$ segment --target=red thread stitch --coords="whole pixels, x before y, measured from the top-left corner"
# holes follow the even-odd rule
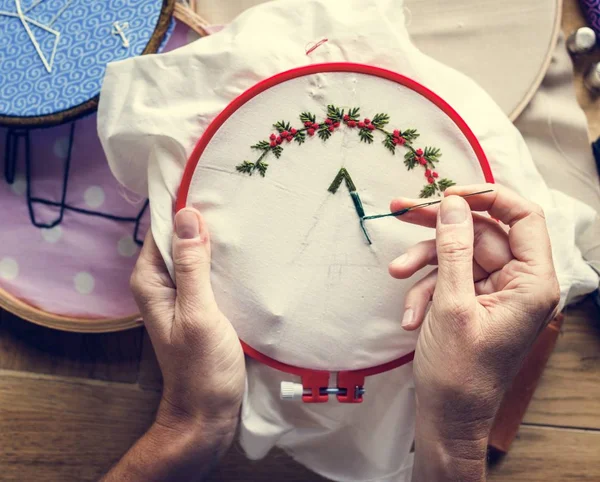
[[[276,122],[273,126],[277,131],[282,139],[286,139],[288,143],[293,140],[302,146],[306,140],[306,133],[312,138],[316,132],[322,141],[327,141],[335,131],[343,125],[353,128],[358,124],[358,135],[361,141],[370,144],[374,142],[374,131],[384,134],[383,145],[395,156],[397,146],[403,146],[406,151],[404,155],[404,163],[408,170],[412,170],[420,164],[424,170],[427,183],[420,192],[420,198],[427,198],[437,194],[441,195],[447,188],[455,184],[450,178],[444,178],[436,182],[437,175],[431,175],[442,155],[440,149],[433,147],[428,147],[415,149],[412,144],[420,135],[416,129],[394,130],[389,132],[386,128],[390,121],[389,116],[384,113],[377,113],[371,118],[360,119],[360,107],[355,107],[347,109],[341,109],[331,104],[327,106],[327,117],[321,122],[317,122],[317,116],[313,113],[306,111],[300,114],[299,119],[305,127],[293,128],[291,123],[284,120]],[[283,152],[284,148],[274,141],[276,134],[272,133],[268,140],[262,140],[251,146],[251,148],[262,152],[255,162],[244,161],[236,166],[236,171],[250,175],[257,171],[261,176],[265,177],[269,164],[265,161],[271,152],[278,160]]]
[[[326,37],[315,44],[311,47],[306,50],[306,55],[308,55],[328,41],[328,40]]]

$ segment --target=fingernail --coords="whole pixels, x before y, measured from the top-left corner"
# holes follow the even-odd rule
[[[177,213],[175,219],[175,227],[177,236],[181,239],[192,239],[198,237],[200,234],[200,225],[198,217],[193,211],[184,209]]]
[[[407,327],[411,325],[413,321],[414,315],[414,310],[411,308],[409,308],[405,310],[402,321],[402,327]]]
[[[392,261],[392,267],[397,268],[404,266],[407,262],[408,258],[408,255],[409,254],[405,253],[400,256]]]
[[[442,224],[459,224],[466,221],[469,210],[468,205],[463,199],[457,196],[449,196],[442,201],[440,209],[440,219]]]

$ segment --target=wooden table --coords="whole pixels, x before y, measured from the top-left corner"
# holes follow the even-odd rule
[[[142,329],[107,335],[82,335],[58,332],[35,326],[2,312],[0,316],[0,481],[78,481],[95,480],[109,468],[145,430],[152,421],[160,396],[160,375],[149,340]],[[510,453],[503,459],[491,464],[489,481],[600,481],[600,315],[590,301],[567,310],[563,332]],[[279,452],[274,452],[265,460],[255,463],[246,461],[239,447],[234,446],[211,481],[323,481]],[[582,90],[579,76],[577,82],[580,101],[587,111],[592,137],[600,135],[600,103]],[[566,0],[563,24],[567,32],[582,22],[574,0]],[[575,67],[579,73],[585,68],[580,60]]]

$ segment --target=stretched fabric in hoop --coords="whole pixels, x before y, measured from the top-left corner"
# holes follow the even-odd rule
[[[421,137],[413,141],[433,142],[452,160],[445,165],[464,184],[494,180],[482,147],[462,118],[443,99],[410,78],[382,69],[355,63],[326,63],[297,68],[263,80],[232,101],[207,128],[190,157],[178,194],[177,209],[190,205],[200,206],[210,226],[236,225],[235,231],[220,229],[213,231],[213,281],[219,306],[232,320],[241,338],[255,350],[284,363],[317,370],[357,370],[387,363],[409,352],[414,337],[401,330],[402,305],[397,296],[415,280],[402,283],[389,278],[387,265],[402,244],[417,242],[422,234],[393,220],[382,220],[369,226],[370,237],[357,217],[345,214],[356,201],[327,190],[342,165],[352,176],[354,191],[369,201],[362,209],[373,213],[384,212],[396,191],[418,198],[423,173],[402,161],[384,144],[365,142],[348,128],[344,134],[336,135],[329,131],[344,116],[340,109],[319,105],[319,99],[337,96],[336,105],[350,106],[359,89],[363,103],[372,105],[385,98],[392,99],[390,117],[413,127],[422,123]],[[255,132],[263,127],[247,127],[247,119],[262,119],[279,107],[279,99],[312,90],[317,101],[296,95],[297,112],[330,112],[318,128],[330,134],[310,141],[285,144],[285,156],[274,150],[267,176],[248,176],[231,163],[232,133],[237,133],[236,144],[240,153],[253,152],[241,143],[247,139],[257,139]],[[270,320],[277,315],[285,337],[272,330],[272,325],[252,322],[263,317]],[[305,347],[320,322],[319,341],[312,350]],[[340,264],[335,284],[328,281],[331,264]],[[373,300],[373,306],[359,306],[348,301],[362,297]],[[409,147],[410,156],[423,156],[426,150]],[[264,273],[264,266],[278,266],[282,273]],[[287,123],[274,124],[289,139]],[[284,287],[274,287],[279,277],[288,279]],[[361,230],[374,249],[366,249]],[[298,209],[297,198],[303,196],[302,209]],[[276,302],[277,313],[266,307]],[[294,102],[288,101],[287,110],[293,110]],[[246,247],[236,255],[238,244]],[[235,268],[244,265],[244,271]]]
[[[66,203],[68,188],[69,172],[71,161],[72,148],[74,140],[76,122],[72,122],[69,131],[69,136],[62,177],[62,186],[60,192],[60,200],[58,201],[33,196],[32,161],[31,156],[31,132],[27,130],[8,129],[6,133],[5,148],[5,179],[8,184],[13,184],[15,180],[16,165],[19,154],[19,141],[22,141],[24,152],[25,164],[26,193],[29,216],[32,224],[38,228],[51,229],[61,224],[63,220],[65,211],[71,211],[81,214],[99,217],[119,222],[133,223],[133,239],[140,247],[143,241],[139,236],[140,223],[150,203],[145,201],[137,216],[131,217],[112,214],[92,209],[87,209],[70,205]],[[51,221],[41,221],[36,217],[35,204],[50,206],[58,209],[57,217]]]

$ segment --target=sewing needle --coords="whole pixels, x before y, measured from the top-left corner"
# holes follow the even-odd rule
[[[374,215],[370,216],[366,216],[361,219],[366,220],[370,220],[382,218],[387,217],[394,217],[403,215],[410,211],[420,208],[426,207],[437,204],[442,203],[442,199],[434,201],[428,202],[408,207],[398,211],[386,214]],[[488,189],[490,190],[480,191],[460,196],[464,198],[468,197],[488,193],[493,192],[493,189]]]

